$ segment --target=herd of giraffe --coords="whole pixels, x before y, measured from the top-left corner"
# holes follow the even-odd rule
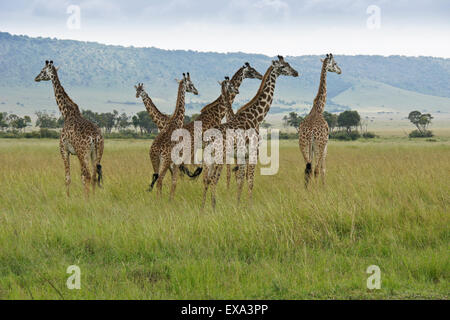
[[[186,72],[178,83],[178,92],[175,110],[172,115],[165,114],[158,110],[150,97],[146,92],[142,83],[135,86],[137,98],[141,97],[148,113],[158,127],[159,133],[150,147],[150,157],[154,172],[150,186],[150,191],[156,182],[157,197],[161,196],[163,181],[167,171],[171,171],[172,181],[170,192],[170,200],[174,197],[179,171],[193,178],[199,176],[203,171],[203,198],[202,207],[204,207],[208,190],[210,190],[212,207],[216,205],[216,187],[222,171],[228,141],[216,146],[219,150],[223,147],[223,162],[204,163],[191,174],[186,165],[193,162],[198,146],[194,145],[195,122],[184,124],[185,106],[185,97],[186,91],[197,96],[198,92],[190,78],[190,74]],[[201,121],[201,135],[210,128],[218,129],[225,141],[227,130],[254,130],[258,134],[260,125],[265,118],[272,104],[276,81],[279,75],[298,77],[299,73],[287,63],[281,55],[273,61],[263,76],[246,62],[231,78],[227,77],[221,83],[221,95],[214,101],[203,108],[196,121]],[[56,101],[64,120],[64,126],[61,132],[60,143],[60,152],[64,162],[66,191],[69,196],[70,174],[70,155],[77,155],[81,165],[81,176],[86,195],[90,193],[90,184],[94,193],[96,185],[101,186],[102,178],[102,169],[101,162],[104,146],[104,140],[99,127],[82,116],[78,107],[66,93],[57,75],[58,68],[54,66],[53,61],[46,61],[44,67],[34,81],[52,81]],[[331,53],[322,60],[322,65],[319,89],[311,111],[299,125],[299,147],[306,163],[305,176],[305,186],[307,187],[312,174],[314,161],[314,176],[321,175],[323,183],[325,178],[325,162],[329,130],[328,125],[323,116],[327,93],[326,86],[326,72],[342,73]],[[171,157],[172,150],[176,144],[172,139],[172,135],[176,129],[186,129],[191,137],[191,159],[186,159],[182,164],[175,164]],[[247,180],[249,197],[251,201],[256,164],[247,160],[243,163],[238,163],[234,169],[237,183],[237,199],[239,203],[245,179]],[[260,79],[261,83],[256,95],[235,113],[232,106],[234,100],[244,79]],[[229,187],[232,169],[227,163],[227,187]],[[250,137],[245,137],[245,144],[256,143]],[[212,147],[220,142],[213,139],[210,143]],[[200,149],[205,148],[201,144]],[[91,171],[89,167],[90,159]]]

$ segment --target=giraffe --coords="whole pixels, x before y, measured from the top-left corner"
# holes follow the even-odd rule
[[[59,149],[65,166],[65,179],[67,196],[70,196],[69,187],[71,182],[70,171],[70,155],[77,155],[81,165],[81,176],[85,191],[87,197],[89,194],[89,184],[92,183],[92,191],[95,192],[96,183],[100,188],[102,179],[102,167],[100,163],[102,157],[104,146],[104,140],[100,130],[97,125],[84,118],[81,114],[77,104],[73,102],[64,89],[60,82],[57,72],[59,68],[55,67],[52,61],[47,60],[44,67],[35,79],[36,82],[45,81],[52,81],[56,102],[63,117],[64,121],[64,126],[61,132]],[[92,175],[89,171],[89,159],[90,157],[92,168]]]
[[[204,167],[205,172],[203,178],[204,187],[202,207],[204,208],[206,201],[207,190],[211,187],[211,200],[213,209],[215,209],[216,203],[216,195],[215,197],[216,188],[223,166],[226,161],[226,150],[230,148],[230,145],[226,146],[228,142],[233,143],[226,139],[227,130],[235,130],[239,129],[246,130],[253,129],[257,132],[260,124],[264,119],[268,112],[272,103],[276,80],[281,75],[298,77],[299,73],[288,64],[282,56],[278,56],[278,60],[273,60],[262,79],[259,89],[253,99],[239,109],[235,115],[230,121],[220,125],[214,128],[220,131],[222,138],[213,140],[210,144],[214,150],[219,150],[219,158],[223,159],[223,163],[207,163]],[[237,177],[238,190],[237,193],[237,202],[239,203],[243,185],[243,181],[245,169],[245,164],[238,164]],[[252,164],[248,166],[248,182],[249,198],[251,201],[254,178],[255,165]],[[249,141],[250,139],[259,141],[258,135],[252,135],[246,143],[249,144],[256,141]],[[238,139],[238,141],[245,141],[245,139]]]
[[[228,97],[228,101],[223,100],[223,90],[220,96],[215,100],[201,109],[201,113],[195,120],[183,126],[184,129],[188,130],[191,137],[191,164],[193,162],[196,151],[194,144],[194,129],[195,121],[201,121],[202,125],[202,134],[207,130],[221,124],[222,120],[225,116],[229,117],[233,115],[232,105],[239,89],[244,79],[257,79],[262,80],[263,76],[247,62],[242,67],[238,69],[229,81],[231,86],[237,90],[235,91],[231,90],[227,93]],[[202,168],[198,167],[196,171],[191,175],[186,168],[181,170],[181,172],[186,173],[192,177],[198,176],[201,172]]]
[[[163,113],[157,109],[152,100],[147,93],[144,88],[144,87],[143,83],[137,83],[139,84],[134,86],[136,90],[136,98],[137,98],[141,97],[147,111],[150,117],[155,123],[157,126],[159,131],[163,130],[165,126],[169,121],[170,116]]]
[[[326,104],[327,89],[326,80],[327,72],[334,72],[341,75],[341,70],[335,61],[333,56],[331,53],[326,55],[326,59],[321,59],[322,63],[320,82],[318,92],[314,100],[312,108],[310,112],[300,124],[298,131],[299,135],[299,146],[304,159],[306,163],[305,176],[305,187],[307,187],[311,177],[312,169],[312,163],[315,157],[314,175],[317,177],[320,169],[321,171],[322,182],[325,183],[325,161],[327,153],[327,147],[329,132],[329,127],[323,116],[323,112]]]
[[[171,138],[173,132],[177,129],[182,128],[184,120],[185,110],[185,93],[188,92],[198,95],[198,92],[191,80],[189,73],[185,74],[183,72],[183,79],[178,81],[179,85],[175,111],[164,128],[155,139],[150,149],[150,157],[154,172],[150,186],[151,191],[156,181],[157,185],[157,197],[161,197],[163,180],[172,163],[171,154],[172,149],[176,143]],[[170,199],[172,199],[174,195],[176,186],[178,171],[178,166],[172,166],[172,183],[170,193]]]

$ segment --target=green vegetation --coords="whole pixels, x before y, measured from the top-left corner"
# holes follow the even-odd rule
[[[449,219],[450,144],[449,140],[431,143],[403,138],[380,143],[369,141],[329,142],[326,186],[313,184],[308,192],[303,187],[303,163],[296,141],[281,141],[280,168],[277,176],[256,176],[253,207],[247,206],[245,196],[240,207],[235,206],[235,182],[227,192],[224,179],[218,184],[218,211],[201,211],[202,181],[179,180],[175,201],[168,201],[169,176],[165,181],[163,199],[157,202],[154,194],[146,191],[152,173],[148,159],[149,141],[121,141],[107,140],[104,155],[104,187],[88,200],[83,197],[78,161],[72,158],[72,197],[66,199],[63,167],[56,140],[0,140],[0,299],[205,299],[276,299],[329,298],[448,299],[450,266],[448,247],[450,242]],[[367,269],[372,264],[381,268],[381,289],[372,291],[366,289]],[[67,269],[71,264],[81,267],[81,290],[66,289]]]
[[[425,137],[433,137],[433,133],[427,129],[429,125],[430,125],[433,118],[430,113],[423,114],[419,111],[413,111],[409,113],[408,118],[417,128],[417,130],[412,131],[409,135],[410,138]]]
[[[217,97],[220,91],[217,81],[226,75],[230,76],[247,60],[261,73],[266,70],[272,58],[264,55],[237,53],[224,54],[177,50],[173,51],[150,48],[140,48],[113,46],[85,42],[16,36],[0,32],[0,69],[2,73],[0,80],[0,111],[8,111],[20,106],[20,110],[29,113],[50,107],[48,96],[44,96],[42,84],[38,86],[32,81],[43,66],[44,59],[51,57],[60,68],[59,74],[71,97],[83,108],[107,111],[120,104],[127,108],[136,107],[133,86],[139,81],[144,83],[163,111],[171,110],[176,96],[176,84],[173,79],[180,76],[181,72],[189,71],[198,85],[201,97],[193,98],[188,104],[193,112],[198,112],[204,105]],[[450,59],[426,57],[380,56],[336,56],[337,60],[343,71],[342,76],[329,75],[327,110],[331,112],[341,112],[349,109],[376,108],[407,112],[413,106],[429,112],[445,111],[450,101]],[[280,79],[271,113],[298,111],[304,104],[311,104],[317,91],[321,65],[319,56],[288,57],[291,65],[302,73],[297,80]],[[235,102],[240,105],[249,100],[257,89],[259,81],[245,81]],[[26,87],[28,100],[22,99]],[[83,94],[74,95],[82,90]]]

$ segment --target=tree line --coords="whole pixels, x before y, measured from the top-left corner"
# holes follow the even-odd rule
[[[141,111],[131,116],[124,112],[120,114],[116,109],[111,112],[101,113],[90,110],[82,110],[83,117],[97,124],[105,134],[109,134],[114,131],[121,132],[134,128],[134,131],[142,135],[144,134],[157,133],[158,129],[156,125],[146,111]],[[0,130],[4,132],[7,131],[15,131],[24,132],[25,128],[32,125],[32,121],[30,116],[20,117],[14,114],[9,114],[4,112],[0,114]],[[61,129],[64,125],[64,120],[61,116],[57,117],[44,111],[35,112],[36,118],[35,126],[41,129]],[[199,115],[195,114],[191,116],[185,116],[185,123],[192,121]]]

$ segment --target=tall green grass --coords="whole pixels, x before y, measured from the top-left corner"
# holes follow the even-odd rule
[[[56,140],[0,140],[0,299],[207,299],[253,298],[257,299],[354,298],[448,298],[450,265],[449,247],[450,241],[450,144],[446,141],[436,142],[376,139],[362,142],[330,142],[327,163],[327,185],[314,184],[307,192],[303,186],[304,165],[296,141],[281,141],[280,170],[276,176],[256,176],[253,207],[244,202],[238,207],[235,203],[236,185],[228,191],[222,178],[218,188],[218,203],[216,213],[211,210],[209,201],[206,211],[201,212],[202,181],[179,180],[175,201],[168,202],[170,175],[166,177],[163,200],[155,201],[155,194],[146,192],[152,172],[148,155],[149,141],[106,141],[103,164],[104,187],[86,201],[83,195],[78,161],[72,156],[72,198],[65,197],[64,171]],[[382,289],[373,291],[366,289],[367,267],[374,264],[381,268]],[[70,264],[81,267],[81,290],[68,290],[66,269]]]

